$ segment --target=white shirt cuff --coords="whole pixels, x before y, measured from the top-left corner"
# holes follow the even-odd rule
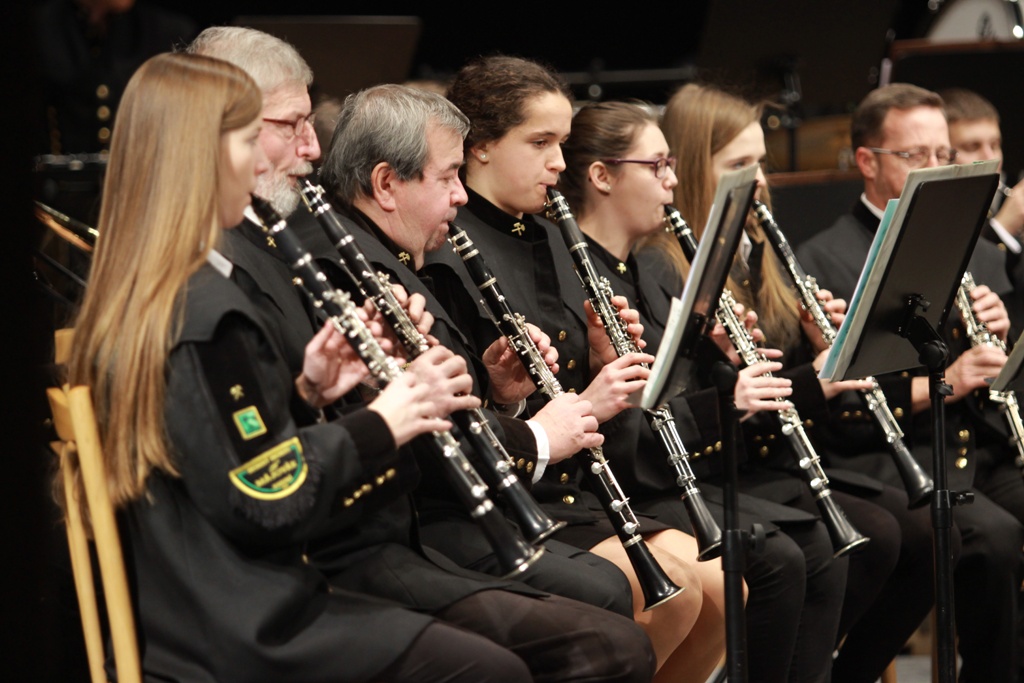
[[[505,404],[491,403],[490,408],[496,413],[504,417],[518,417],[526,408],[526,399],[522,399],[515,404]]]
[[[994,231],[1002,242],[1010,252],[1017,254],[1021,253],[1022,249],[1020,242],[1007,231],[1005,227],[996,219],[992,217],[990,224]]]
[[[537,462],[533,473],[532,482],[535,483],[540,480],[550,460],[550,447],[548,438],[543,428],[540,424],[529,420],[524,421],[534,434],[536,442],[537,454]]]

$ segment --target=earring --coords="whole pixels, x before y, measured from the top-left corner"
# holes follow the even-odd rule
[[[611,188],[610,184],[606,184],[603,186],[603,190],[606,192],[610,192],[612,188]]]
[[[480,161],[486,161],[488,157],[486,153],[479,153],[478,157]]]

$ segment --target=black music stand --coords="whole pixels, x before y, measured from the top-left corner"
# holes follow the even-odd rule
[[[673,299],[671,313],[648,383],[639,399],[642,408],[647,409],[661,405],[685,389],[692,367],[696,343],[714,324],[716,310],[751,206],[756,185],[756,165],[724,174],[718,184],[712,209],[680,299]],[[730,682],[739,683],[747,681],[746,632],[742,588],[748,533],[738,527],[737,461],[735,451],[735,438],[738,416],[732,399],[737,369],[728,363],[721,363],[711,372],[719,395],[720,420],[722,424],[723,492],[724,519],[722,560],[724,573],[726,609],[726,671]]]
[[[928,369],[933,425],[932,437],[934,490],[932,501],[938,653],[938,680],[942,683],[956,683],[952,562],[950,539],[954,505],[970,503],[971,494],[948,490],[945,460],[945,421],[944,398],[952,392],[942,376],[948,363],[948,350],[940,334],[984,222],[998,182],[994,161],[964,166],[953,166],[916,170],[909,175],[900,199],[891,201],[874,240],[844,322],[820,375],[831,380],[858,378],[924,366]]]
[[[724,173],[717,187],[710,215],[680,298],[673,299],[667,324],[645,389],[631,397],[630,402],[644,409],[659,407],[685,390],[690,380],[695,346],[700,337],[714,325],[715,313],[753,198],[756,167]]]

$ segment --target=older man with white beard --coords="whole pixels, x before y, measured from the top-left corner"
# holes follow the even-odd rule
[[[269,163],[270,169],[257,178],[256,194],[268,200],[281,215],[287,217],[295,211],[299,204],[298,180],[313,171],[312,162],[320,157],[321,151],[313,128],[311,100],[307,91],[313,79],[313,71],[292,45],[269,34],[249,28],[217,26],[206,29],[187,47],[187,51],[228,61],[245,70],[255,81],[263,95],[262,125],[258,142]],[[246,210],[246,219],[235,229],[226,231],[224,252],[236,266],[234,278],[259,300],[263,300],[285,320],[279,326],[286,357],[293,370],[300,366],[302,349],[315,332],[306,312],[294,302],[296,296],[288,266],[282,262],[260,226],[260,222],[250,208]]]
[[[238,27],[212,27],[203,31],[188,48],[189,52],[215,57],[238,65],[253,77],[263,94],[262,128],[258,140],[272,169],[258,178],[257,193],[272,203],[279,213],[286,216],[296,209],[298,196],[295,190],[299,178],[313,172],[312,162],[320,157],[321,151],[313,126],[312,106],[308,91],[313,79],[312,70],[291,45],[273,36],[256,30]]]

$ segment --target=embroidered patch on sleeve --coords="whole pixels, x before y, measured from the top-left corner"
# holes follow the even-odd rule
[[[234,412],[232,415],[234,422],[240,434],[245,441],[267,433],[267,429],[255,405]]]
[[[267,450],[229,473],[233,485],[246,495],[261,500],[278,500],[294,494],[306,480],[308,468],[303,457],[302,448],[298,437],[294,437]]]

